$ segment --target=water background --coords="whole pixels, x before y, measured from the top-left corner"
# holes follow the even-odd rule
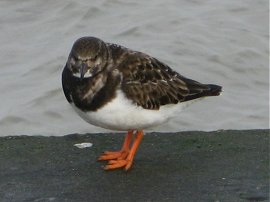
[[[72,133],[91,133],[108,131],[87,124],[75,114],[65,99],[61,88],[61,73],[74,40],[82,36],[96,36],[108,42],[117,43],[135,50],[147,53],[161,60],[183,75],[204,83],[215,83],[223,86],[224,92],[222,96],[208,98],[194,104],[181,113],[177,118],[165,125],[155,128],[156,131],[210,130],[225,129],[248,129],[269,128],[269,72],[268,65],[269,57],[268,40],[269,34],[268,9],[268,0],[228,0],[224,1],[212,0],[150,0],[146,1],[102,0],[70,0],[66,1],[60,0],[30,0],[26,1],[16,0],[0,0],[0,7],[0,115],[0,136],[11,135],[64,135]]]

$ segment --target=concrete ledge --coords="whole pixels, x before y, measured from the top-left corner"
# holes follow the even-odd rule
[[[146,135],[138,151],[133,168],[129,173],[121,170],[105,172],[100,168],[104,163],[96,162],[96,158],[105,150],[119,149],[122,143],[124,134],[89,134],[81,135],[75,134],[62,137],[21,136],[17,137],[0,137],[0,202],[21,201],[137,201],[181,201],[185,202],[212,201],[228,202],[241,201],[269,201],[269,130],[249,130],[242,131],[189,132],[171,133],[151,133]],[[90,142],[94,144],[91,148],[79,149],[72,145],[82,142]]]

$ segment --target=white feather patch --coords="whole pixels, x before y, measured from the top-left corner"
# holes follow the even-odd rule
[[[118,90],[116,98],[111,101],[101,108],[94,112],[84,112],[78,108],[73,104],[72,105],[75,110],[84,120],[93,125],[112,130],[116,130],[123,131],[134,129],[143,129],[159,125],[166,122],[171,118],[177,115],[188,103],[171,104],[163,106],[158,110],[148,110],[136,105],[130,100],[126,98],[122,91]]]

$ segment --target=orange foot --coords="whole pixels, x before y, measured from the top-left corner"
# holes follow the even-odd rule
[[[136,137],[132,146],[131,149],[129,149],[130,145],[132,139],[133,131],[129,131],[126,136],[124,143],[121,150],[119,151],[112,152],[108,151],[104,152],[103,155],[100,156],[98,160],[108,160],[108,164],[104,167],[104,170],[111,170],[124,167],[125,170],[129,170],[131,168],[135,154],[142,139],[143,135],[143,131],[137,131],[136,136]]]
[[[98,159],[98,161],[111,160],[121,159],[125,159],[128,155],[129,151],[125,151],[119,150],[121,151],[105,151]]]
[[[132,139],[133,131],[128,131],[127,136],[126,134],[125,140],[123,144],[122,149],[119,151],[105,151],[98,159],[98,161],[107,160],[108,160],[125,159],[127,156],[129,152],[129,149],[130,143]]]

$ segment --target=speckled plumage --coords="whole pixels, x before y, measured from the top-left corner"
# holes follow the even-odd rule
[[[159,110],[162,105],[175,104],[206,96],[211,96],[218,95],[221,91],[221,87],[216,85],[206,84],[202,84],[196,81],[187,78],[172,70],[169,66],[150,56],[141,52],[134,51],[118,45],[104,42],[98,38],[90,37],[84,37],[77,40],[73,46],[67,63],[63,71],[62,78],[63,87],[65,95],[68,101],[84,111],[96,111],[115,98],[117,88],[123,92],[127,99],[131,100],[134,104],[148,110]],[[82,64],[85,65],[83,71],[80,72]],[[84,75],[90,75],[86,79]],[[79,78],[80,74],[83,77]]]
[[[207,84],[207,85],[185,78],[160,61],[146,54],[128,49],[124,47],[114,44],[106,43],[97,38],[91,37],[84,37],[79,39],[74,43],[67,62],[62,74],[62,84],[65,96],[79,116],[89,123],[104,128],[113,130],[128,131],[122,147],[119,151],[105,151],[97,160],[108,161],[104,169],[109,170],[124,167],[125,171],[131,168],[135,154],[143,137],[143,129],[155,126],[166,122],[171,118],[179,114],[183,107],[187,106],[190,100],[195,100],[202,97],[219,95],[221,91],[221,87],[217,85]]]

